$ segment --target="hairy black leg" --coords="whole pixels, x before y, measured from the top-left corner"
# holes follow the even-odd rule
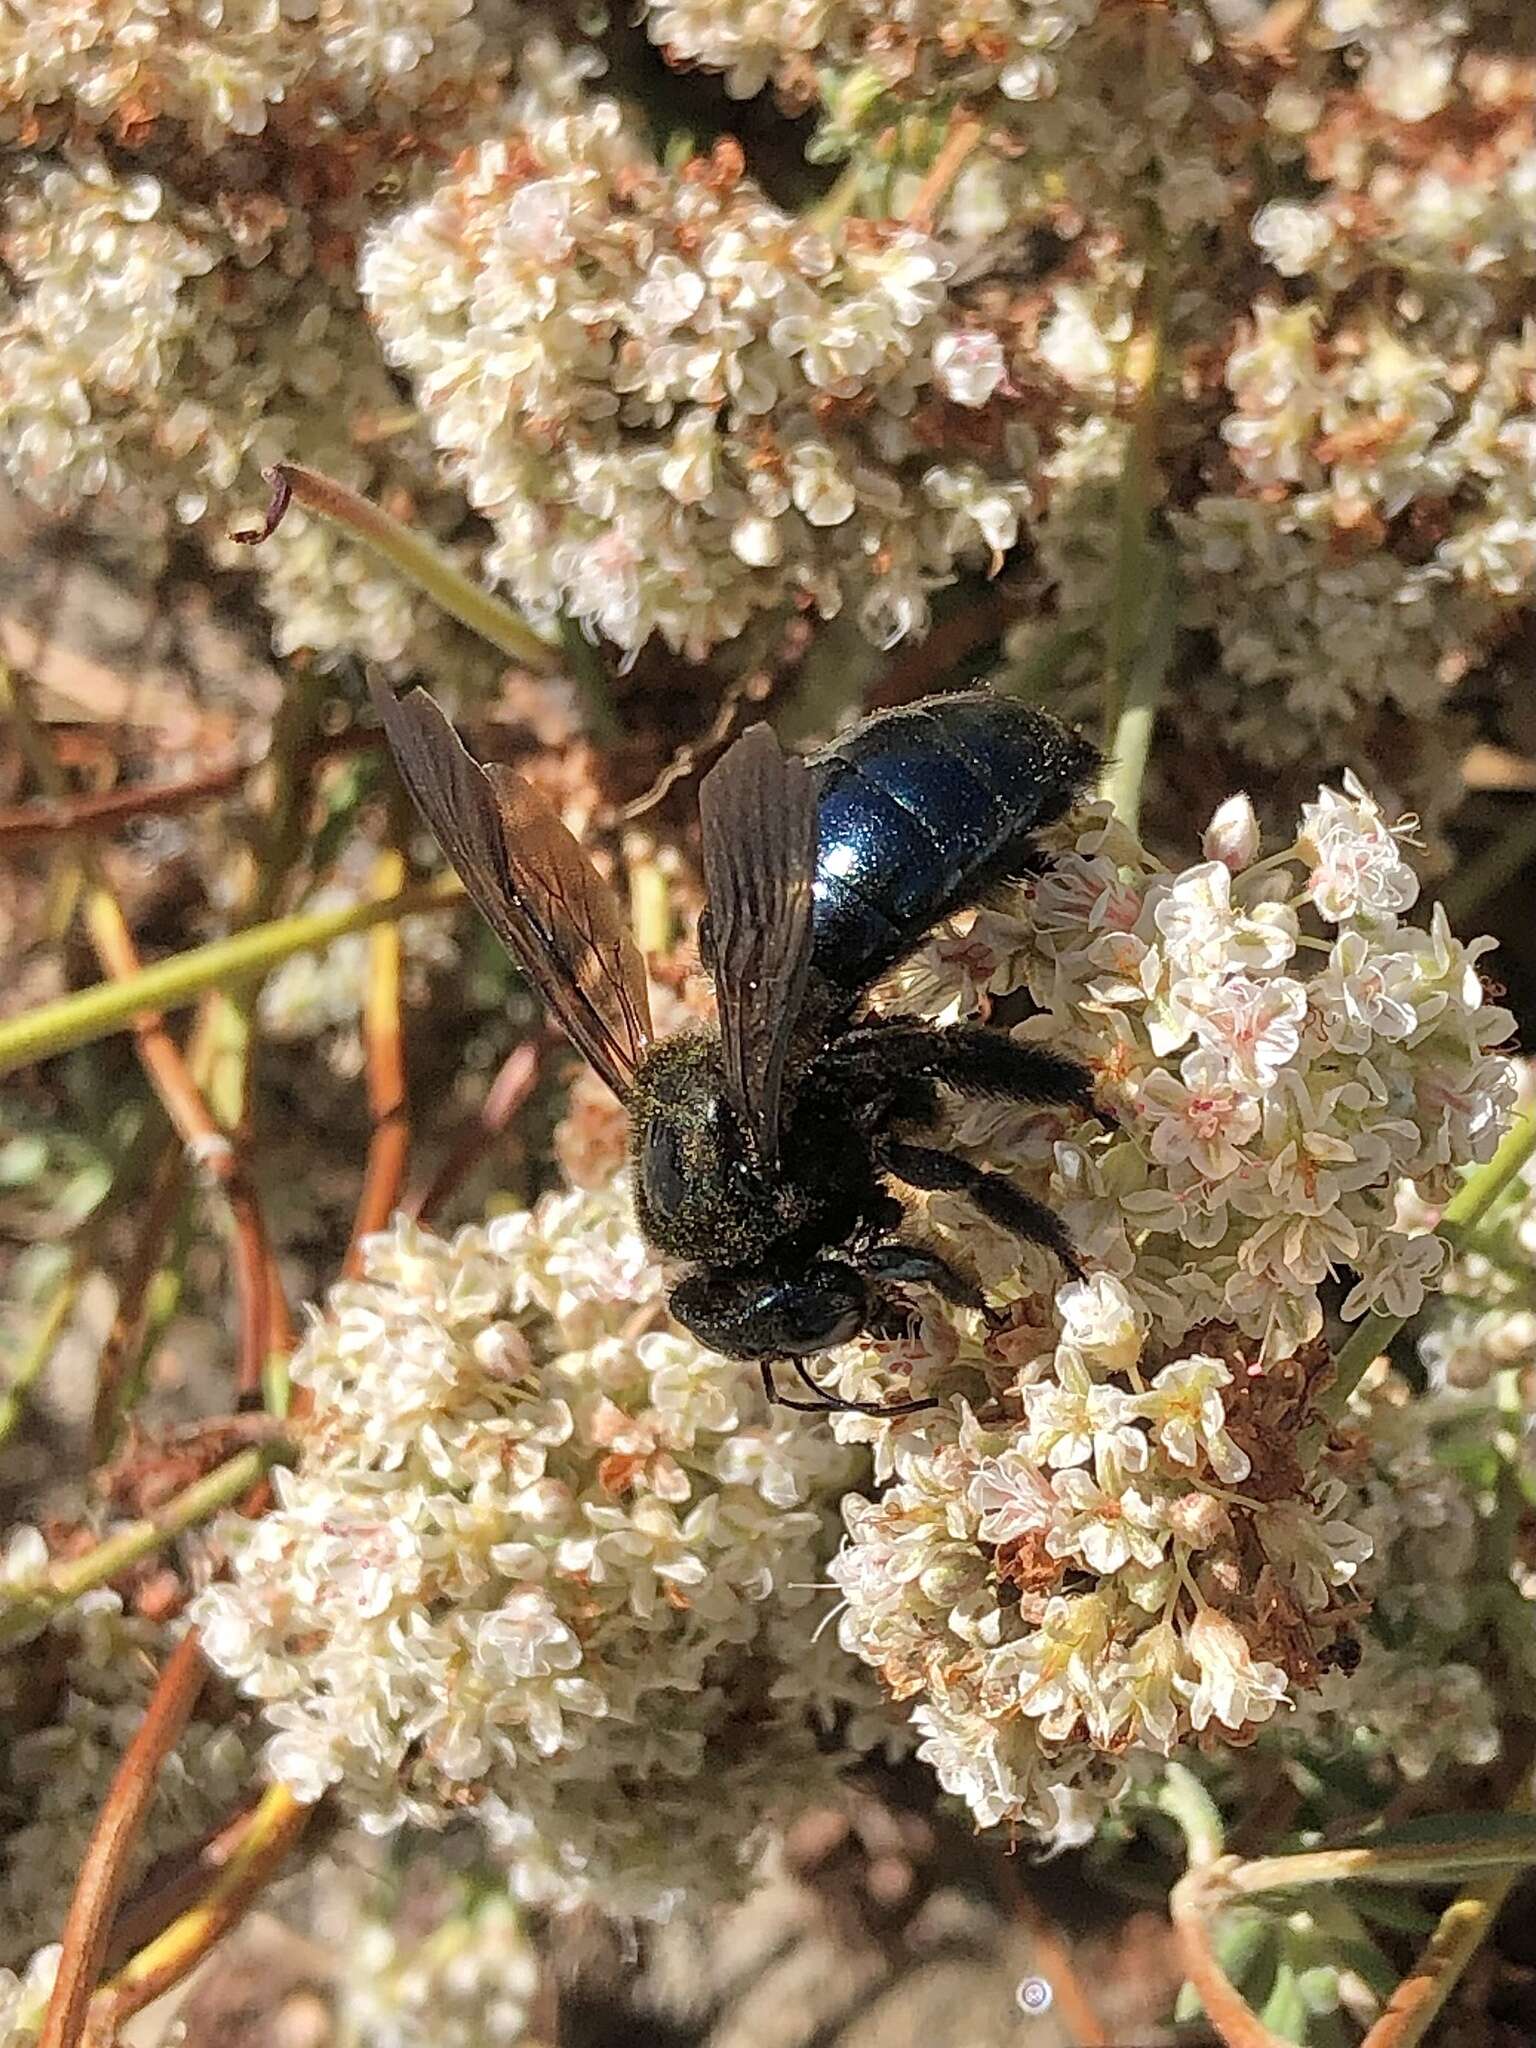
[[[783,1393],[776,1384],[770,1361],[761,1360],[759,1367],[765,1397],[771,1405],[783,1406],[796,1412],[819,1413],[828,1411],[829,1403],[825,1395],[813,1402],[796,1399]]]
[[[912,1187],[934,1192],[963,1193],[983,1214],[1017,1236],[1052,1250],[1073,1278],[1084,1278],[1083,1270],[1062,1220],[1048,1207],[1029,1196],[1001,1176],[985,1171],[948,1152],[891,1141],[882,1148],[882,1164],[896,1177]]]
[[[879,1417],[897,1416],[934,1409],[940,1404],[932,1398],[891,1403],[865,1402],[831,1394],[817,1384],[803,1360],[791,1358],[790,1363],[796,1375],[810,1390],[822,1396],[819,1406],[828,1411],[854,1412]],[[806,1403],[784,1403],[805,1409],[811,1405]]]
[[[857,1401],[830,1394],[816,1383],[802,1360],[789,1361],[797,1376],[817,1398],[808,1401],[789,1396],[780,1390],[774,1378],[771,1361],[760,1360],[759,1367],[764,1394],[769,1403],[802,1413],[830,1413],[850,1411],[879,1416],[896,1416],[931,1409],[939,1404],[934,1400],[920,1400],[887,1404]]]
[[[821,1076],[849,1081],[857,1094],[909,1081],[939,1083],[965,1095],[1002,1098],[1033,1104],[1068,1104],[1094,1110],[1092,1075],[1081,1063],[982,1026],[939,1027],[898,1021],[854,1026],[833,1042],[816,1063]]]
[[[854,1255],[854,1262],[860,1271],[877,1280],[901,1282],[927,1286],[953,1305],[984,1313],[989,1313],[985,1297],[976,1282],[958,1271],[952,1263],[930,1248],[899,1241],[873,1246],[866,1252]]]

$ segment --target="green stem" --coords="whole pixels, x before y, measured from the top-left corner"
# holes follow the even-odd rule
[[[1110,757],[1105,780],[1105,793],[1123,824],[1133,833],[1138,831],[1143,783],[1158,709],[1171,664],[1176,635],[1177,613],[1177,584],[1168,550],[1148,543],[1151,566],[1147,587],[1146,622],[1141,641],[1133,657],[1110,743]]]
[[[244,1450],[177,1495],[153,1515],[125,1526],[79,1557],[50,1568],[35,1585],[18,1590],[0,1606],[0,1652],[35,1636],[52,1618],[88,1592],[106,1584],[169,1543],[173,1538],[236,1502],[257,1483],[274,1464],[288,1461],[292,1448],[277,1440]]]
[[[561,621],[560,636],[567,669],[575,686],[588,734],[598,744],[611,745],[622,736],[622,727],[613,704],[609,675],[600,650],[587,636],[577,621],[568,618]]]
[[[1219,1889],[1230,1898],[1358,1879],[1415,1885],[1445,1882],[1458,1875],[1517,1869],[1536,1861],[1536,1824],[1515,1815],[1499,1832],[1490,1826],[1486,1840],[1457,1840],[1454,1835],[1415,1844],[1370,1844],[1239,1861],[1218,1875]]]
[[[1467,1176],[1443,1212],[1439,1226],[1440,1233],[1456,1244],[1464,1231],[1473,1230],[1536,1152],[1536,1118],[1528,1113],[1516,1119],[1491,1160]],[[1334,1380],[1318,1403],[1329,1422],[1342,1416],[1349,1399],[1373,1361],[1385,1351],[1410,1318],[1372,1313],[1366,1316],[1336,1356]],[[1303,1451],[1316,1450],[1319,1432],[1314,1428],[1303,1435]]]
[[[462,885],[449,873],[390,898],[365,902],[330,911],[301,913],[259,925],[158,962],[137,974],[101,983],[0,1023],[0,1076],[131,1027],[139,1016],[184,1008],[205,992],[260,975],[294,954],[322,949],[341,936],[409,916],[454,907],[463,897]]]
[[[559,667],[557,651],[511,607],[464,575],[436,544],[336,480],[298,464],[282,463],[263,473],[274,494],[262,527],[230,536],[253,546],[270,537],[292,500],[332,522],[388,564],[408,582],[472,632],[527,668],[547,674]]]
[[[89,1269],[89,1262],[77,1248],[71,1262],[54,1286],[19,1361],[9,1375],[6,1386],[0,1396],[0,1445],[11,1436],[23,1415],[29,1395],[51,1359],[56,1344],[68,1324]]]
[[[1134,659],[1144,637],[1144,615],[1151,592],[1148,565],[1157,429],[1164,361],[1165,326],[1174,267],[1158,237],[1149,243],[1143,315],[1133,332],[1128,349],[1140,343],[1147,351],[1117,492],[1116,517],[1116,564],[1105,635],[1105,742],[1113,740],[1130,692]]]

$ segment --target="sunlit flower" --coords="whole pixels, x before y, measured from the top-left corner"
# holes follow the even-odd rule
[[[298,1467],[275,1475],[276,1506],[258,1522],[234,1525],[234,1576],[201,1596],[197,1611],[207,1654],[265,1708],[268,1769],[307,1801],[329,1792],[369,1830],[440,1826],[470,1810],[519,1896],[542,1901],[599,1898],[618,1912],[666,1913],[682,1891],[741,1883],[758,1826],[835,1771],[836,1753],[817,1744],[815,1723],[874,1706],[857,1670],[813,1642],[832,1502],[856,1468],[847,1452],[763,1399],[740,1369],[663,1327],[662,1274],[634,1230],[624,1188],[556,1197],[442,1241],[403,1223],[369,1242],[363,1278],[340,1285],[293,1361],[294,1380],[311,1394]],[[699,1800],[685,1871],[676,1862],[677,1802]],[[737,1750],[735,1716],[750,1716],[754,1740]]]

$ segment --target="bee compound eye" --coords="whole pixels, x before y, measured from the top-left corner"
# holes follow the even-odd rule
[[[654,1120],[647,1125],[642,1139],[640,1169],[645,1199],[653,1214],[663,1217],[674,1215],[687,1199],[688,1183],[679,1135],[670,1124]]]

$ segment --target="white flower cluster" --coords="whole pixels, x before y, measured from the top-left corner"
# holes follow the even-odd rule
[[[444,628],[386,571],[317,522],[291,519],[255,557],[224,539],[265,502],[261,468],[282,458],[307,461],[448,535],[465,514],[462,499],[434,482],[429,444],[381,362],[356,298],[355,248],[368,222],[456,137],[467,138],[498,81],[465,0],[328,0],[299,12],[262,0],[219,6],[31,0],[0,23],[0,108],[8,109],[0,232],[7,282],[0,308],[0,467],[14,487],[52,511],[89,509],[155,567],[177,525],[197,530],[221,560],[257,570],[276,620],[279,650],[356,648],[382,661],[445,650]]]
[[[956,1116],[961,1143],[1059,1209],[1093,1274],[1057,1292],[1054,1322],[1039,1309],[1055,1280],[1045,1256],[994,1233],[949,1196],[928,1202],[929,1221],[963,1248],[995,1295],[1019,1298],[1011,1325],[979,1342],[928,1323],[906,1343],[848,1347],[831,1384],[860,1397],[910,1389],[940,1397],[939,1410],[894,1423],[842,1417],[840,1434],[877,1438],[884,1494],[847,1504],[849,1545],[832,1570],[845,1595],[841,1635],[913,1709],[924,1753],[984,1823],[1011,1817],[1061,1839],[1081,1836],[1136,1758],[1163,1757],[1188,1738],[1239,1742],[1318,1679],[1328,1647],[1354,1620],[1355,1578],[1373,1539],[1352,1508],[1345,1471],[1304,1468],[1297,1444],[1327,1370],[1322,1289],[1350,1272],[1342,1313],[1414,1313],[1446,1256],[1441,1239],[1402,1227],[1404,1206],[1442,1203],[1463,1166],[1491,1155],[1514,1095],[1512,1069],[1495,1051],[1512,1019],[1486,1001],[1473,962],[1438,913],[1427,933],[1402,923],[1419,886],[1395,832],[1354,784],[1305,806],[1295,843],[1265,859],[1246,797],[1222,805],[1205,836],[1203,863],[1176,875],[1160,868],[1096,805],[1063,830],[1067,850],[1015,900],[937,937],[891,987],[892,1002],[951,1019],[1027,993],[1038,1010],[1014,1034],[1074,1053],[1093,1069],[1111,1129],[989,1105]]]
[[[591,1897],[615,1913],[664,1914],[680,1894],[739,1884],[759,1826],[827,1791],[838,1758],[891,1733],[873,1686],[832,1644],[815,1644],[815,1593],[836,1540],[834,1503],[855,1472],[848,1451],[765,1405],[750,1379],[665,1326],[662,1277],[633,1226],[622,1186],[552,1199],[441,1241],[404,1225],[369,1242],[365,1279],[337,1287],[293,1363],[312,1399],[297,1471],[276,1475],[277,1505],[259,1522],[235,1527],[233,1579],[202,1594],[195,1611],[209,1656],[267,1709],[269,1770],[309,1800],[333,1788],[370,1831],[472,1819],[523,1898],[567,1904]]]
[[[851,221],[826,234],[772,206],[743,175],[731,147],[666,173],[644,154],[615,102],[530,122],[472,153],[431,196],[370,239],[361,284],[390,359],[407,373],[450,469],[498,534],[487,563],[535,620],[565,612],[632,652],[654,632],[695,659],[738,635],[755,613],[798,601],[829,617],[848,604],[868,636],[885,646],[925,625],[930,590],[953,577],[958,561],[995,562],[1016,538],[1035,441],[1022,419],[1005,429],[991,466],[944,455],[1005,377],[997,336],[946,318],[947,257],[931,238],[898,224]]]
[[[1238,138],[1246,111],[1225,77],[1203,62],[1213,50],[1207,16],[1193,5],[1160,11],[1107,6],[1100,0],[988,0],[961,13],[937,0],[725,0],[647,0],[648,32],[669,54],[725,71],[729,91],[745,97],[772,78],[782,97],[822,102],[819,154],[857,153],[883,130],[899,149],[919,145],[895,185],[898,204],[908,197],[945,138],[947,115],[957,106],[983,119],[982,153],[960,175],[943,213],[947,225],[961,235],[998,232],[1034,220],[1079,227],[1090,214],[1133,220],[1151,204],[1174,233],[1218,221],[1238,204]]]
[[[326,1944],[339,1961],[337,2012],[344,2038],[359,2048],[515,2048],[530,2038],[526,2028],[539,1985],[540,1964],[517,1907],[505,1896],[439,1877],[437,1883],[418,1857],[405,1867],[409,1893],[393,1901],[394,1911],[371,1895],[348,1896],[338,1871],[342,1900],[329,1883],[318,1901]]]
[[[162,118],[183,125],[204,153],[277,124],[287,136],[304,135],[362,114],[399,124],[432,102],[444,86],[456,91],[482,58],[482,35],[471,19],[474,0],[219,0],[213,7],[203,0],[13,0],[0,23],[0,133],[8,142],[74,129],[99,130],[136,147]]]
[[[1536,1365],[1536,1291],[1531,1280],[1536,1267],[1536,1162],[1528,1162],[1493,1209],[1480,1223],[1473,1240],[1460,1248],[1448,1264],[1440,1295],[1416,1330],[1417,1347],[1433,1388],[1471,1393],[1486,1389],[1503,1373],[1529,1373]],[[1528,1062],[1520,1063],[1521,1105],[1529,1112],[1536,1101],[1536,1076]]]
[[[18,1968],[35,1948],[58,1935],[77,1880],[84,1851],[119,1759],[140,1724],[160,1666],[174,1639],[165,1627],[125,1613],[116,1594],[104,1589],[85,1596],[0,1673],[0,1717],[7,1728],[0,1784],[7,1820],[0,1838],[0,1960]],[[156,1858],[193,1842],[237,1801],[249,1784],[255,1760],[248,1721],[205,1700],[161,1770],[147,1823],[135,1846],[128,1879],[133,1882]],[[12,1533],[0,1577],[17,1591],[47,1565],[47,1550],[37,1532],[23,1526]]]
[[[1484,1551],[1492,1497],[1442,1454],[1458,1420],[1456,1409],[1412,1396],[1397,1374],[1380,1369],[1353,1400],[1348,1424],[1361,1470],[1351,1477],[1347,1514],[1369,1539],[1370,1553],[1350,1589],[1361,1605],[1358,1664],[1326,1670],[1290,1725],[1278,1731],[1287,1746],[1325,1753],[1345,1748],[1380,1771],[1414,1782],[1445,1766],[1483,1767],[1500,1754],[1502,1711],[1521,1713],[1532,1670],[1529,1649],[1507,1661],[1488,1656],[1487,1611],[1491,1569]],[[1529,1643],[1529,1616],[1514,1585],[1507,1597],[1520,1617],[1506,1646]]]
[[[1238,487],[1204,497],[1178,525],[1197,586],[1189,621],[1212,628],[1227,672],[1245,684],[1278,687],[1306,731],[1347,718],[1358,702],[1390,702],[1415,717],[1433,715],[1511,601],[1529,592],[1536,562],[1536,321],[1487,342],[1470,364],[1452,339],[1368,315],[1328,324],[1317,300],[1257,305],[1250,333],[1231,354],[1225,375],[1237,406],[1222,428]],[[1532,222],[1536,226],[1536,153],[1532,152]],[[1229,601],[1236,581],[1246,594],[1240,606]]]
[[[768,0],[729,0],[712,8],[700,0],[646,0],[648,33],[673,58],[724,71],[732,95],[747,98],[776,77],[792,88],[806,79],[805,59],[841,68],[867,61],[871,75],[861,84],[871,100],[883,91],[924,98],[998,85],[1005,94],[1023,101],[1049,97],[1060,80],[1055,55],[1100,13],[1100,0],[993,0],[961,17],[934,0],[795,0],[781,7]]]

